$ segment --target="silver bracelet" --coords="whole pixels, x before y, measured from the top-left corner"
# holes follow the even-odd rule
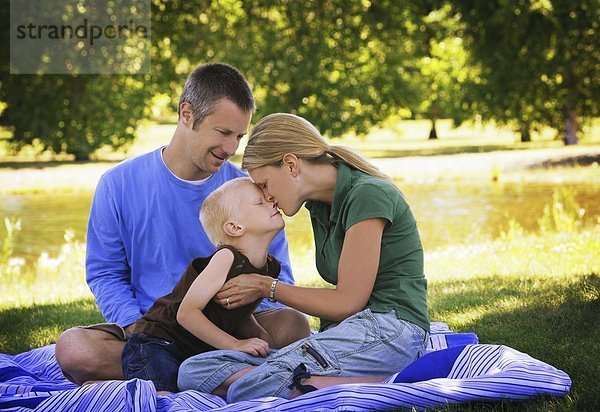
[[[268,299],[270,302],[276,302],[275,296],[275,292],[277,284],[279,281],[278,279],[274,279],[271,284],[270,290],[269,294]]]

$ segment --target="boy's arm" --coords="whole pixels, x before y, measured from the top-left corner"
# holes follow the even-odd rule
[[[205,316],[202,311],[206,305],[223,285],[226,279],[227,274],[231,267],[234,259],[232,251],[228,249],[223,249],[215,253],[206,267],[194,281],[183,299],[177,314],[177,320],[180,325],[199,339],[218,349],[240,350],[255,355],[265,356],[269,353],[267,343],[259,339],[238,340],[218,327]]]

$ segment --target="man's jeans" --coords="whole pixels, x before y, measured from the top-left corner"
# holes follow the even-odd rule
[[[122,355],[122,362],[123,372],[127,380],[128,379],[136,378],[153,381],[157,391],[163,391],[178,392],[177,383],[177,376],[179,367],[185,357],[179,347],[174,343],[142,333],[133,334],[126,343]]]

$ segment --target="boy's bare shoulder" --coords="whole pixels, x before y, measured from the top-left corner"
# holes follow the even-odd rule
[[[211,259],[211,262],[219,263],[224,264],[228,264],[228,265],[232,264],[235,258],[233,251],[228,247],[223,247],[215,253]]]

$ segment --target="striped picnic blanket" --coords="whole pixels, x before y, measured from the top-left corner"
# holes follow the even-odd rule
[[[79,387],[67,381],[58,368],[54,355],[54,344],[17,355],[0,354],[0,409],[10,411],[145,411],[266,411],[277,410],[284,411],[387,410],[405,407],[421,410],[430,407],[474,401],[490,401],[506,399],[523,399],[541,394],[564,395],[570,391],[571,381],[568,374],[507,346],[478,344],[476,335],[471,333],[452,333],[443,323],[434,323],[428,346],[428,353],[383,383],[337,385],[301,396],[292,400],[271,397],[229,404],[219,397],[194,391],[187,391],[167,396],[157,396],[152,382],[136,379],[125,381],[107,381]]]

